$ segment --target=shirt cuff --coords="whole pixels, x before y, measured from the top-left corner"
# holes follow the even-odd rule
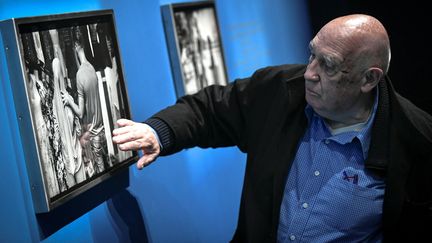
[[[161,119],[155,118],[150,118],[143,122],[150,126],[158,141],[161,148],[161,155],[165,154],[173,145],[174,143],[174,137],[170,127],[163,121]]]

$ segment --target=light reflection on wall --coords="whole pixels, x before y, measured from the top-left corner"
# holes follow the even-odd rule
[[[4,0],[0,0],[0,20],[8,19],[10,18],[29,17],[41,15],[61,13],[82,11],[89,10],[95,10],[100,9],[100,5],[99,1],[95,0],[82,0],[66,1],[46,0],[42,1],[26,0],[18,0],[12,1]]]

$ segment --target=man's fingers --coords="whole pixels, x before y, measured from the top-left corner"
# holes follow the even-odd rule
[[[145,156],[142,156],[138,161],[136,165],[139,170],[140,168],[140,170],[144,168],[146,164],[145,161],[146,161]]]
[[[117,122],[119,128],[114,129],[112,133],[113,134],[112,138],[114,143],[117,144],[119,149],[123,151],[129,151],[133,150],[136,151],[141,149],[143,152],[143,156],[138,160],[137,164],[137,168],[141,169],[149,164],[154,161],[160,152],[160,147],[156,137],[154,133],[150,130],[146,124],[136,123],[130,120],[124,119],[119,119]]]
[[[138,160],[137,164],[137,168],[141,170],[142,169],[150,164],[155,160],[156,156],[149,154],[145,154]]]
[[[130,136],[129,136],[127,132],[123,132],[115,130],[114,132],[113,130],[113,136],[112,138],[114,143],[118,144],[122,144],[128,142],[130,142],[132,140]]]
[[[127,133],[131,131],[131,127],[129,126],[123,126],[125,127],[120,127],[113,130],[112,135],[115,136],[121,135]]]
[[[117,136],[116,139],[117,137],[119,141],[114,143],[120,143],[118,146],[120,150],[125,151],[133,150],[137,150],[141,149],[141,143],[135,140],[131,140],[129,137],[125,136],[122,139],[122,136]],[[114,142],[114,139],[113,140]]]
[[[116,123],[118,126],[122,127],[126,126],[130,126],[134,124],[134,122],[130,120],[126,119],[125,119],[121,118],[123,119],[118,119]]]

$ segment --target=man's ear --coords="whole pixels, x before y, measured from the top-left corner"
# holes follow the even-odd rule
[[[367,70],[364,75],[362,84],[361,89],[364,93],[367,93],[374,89],[382,78],[384,74],[383,73],[382,69],[374,67],[372,67]]]

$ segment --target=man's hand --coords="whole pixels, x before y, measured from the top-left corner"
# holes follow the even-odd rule
[[[136,150],[142,149],[144,155],[138,160],[137,164],[137,168],[140,169],[148,165],[155,160],[158,156],[160,152],[160,146],[156,137],[151,128],[146,124],[142,123],[138,123],[130,120],[124,119],[120,119],[116,122],[119,128],[113,130],[112,134],[113,136],[113,142],[118,145],[119,149],[123,151]]]

